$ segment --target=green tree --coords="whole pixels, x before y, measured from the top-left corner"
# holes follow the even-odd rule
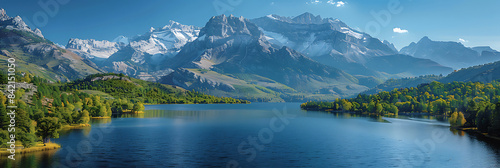
[[[99,109],[98,116],[102,117],[106,117],[107,115],[106,110],[107,110],[105,106],[99,105],[101,106],[98,106]]]
[[[138,112],[138,111],[142,111],[146,108],[145,107],[142,103],[136,102],[135,104],[134,102],[133,111]]]
[[[466,120],[463,113],[462,112],[458,112],[458,114],[455,125],[460,127],[464,125],[466,122]]]
[[[395,113],[393,114],[398,115],[399,110],[398,110],[397,106],[391,104],[390,107],[390,113]]]
[[[61,127],[61,125],[58,118],[52,117],[45,117],[41,119],[40,120],[37,124],[37,133],[36,131],[37,136],[38,136],[42,137],[43,141],[44,144],[48,142],[49,142],[50,138],[59,138],[59,130]]]
[[[88,124],[88,123],[90,120],[89,112],[87,110],[83,110],[80,115],[79,123],[82,124]]]
[[[16,111],[16,119],[15,117],[16,123],[16,131],[21,130],[25,132],[30,132],[30,128],[32,124],[30,119],[29,116],[25,110],[18,108]]]
[[[9,119],[10,119],[8,115],[7,114],[7,110],[3,103],[0,103],[0,129],[5,130],[7,130],[7,128],[10,123]]]
[[[496,107],[493,114],[492,113],[491,121],[491,125],[488,130],[488,133],[495,135],[500,135],[500,103],[499,101],[496,105]]]
[[[455,127],[459,127],[463,126],[466,122],[466,120],[463,113],[461,112],[453,112],[449,118],[449,122],[451,126]]]
[[[452,113],[448,119],[449,122],[451,126],[455,126],[455,125],[457,122],[458,113],[457,112],[453,112],[455,113]]]

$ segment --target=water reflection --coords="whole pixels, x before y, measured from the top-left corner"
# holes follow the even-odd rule
[[[31,153],[21,154],[16,154],[15,159],[17,160],[6,159],[4,158],[0,159],[0,167],[6,168],[15,167],[23,168],[40,167],[40,165],[45,165],[49,163],[58,150],[49,150],[47,151],[35,152]]]
[[[450,130],[454,135],[465,136],[466,132],[461,130],[453,129],[455,128],[450,128]]]
[[[89,123],[90,124],[92,125],[97,124],[106,124],[111,122],[112,120],[112,118],[92,118]]]
[[[56,142],[62,144],[63,149],[24,155],[17,161],[11,162],[0,158],[0,167],[53,167],[52,162],[67,164],[66,157],[70,148],[78,152],[78,144],[84,140],[88,140],[97,133],[102,132],[103,124],[113,126],[113,131],[105,133],[99,145],[92,145],[92,153],[81,155],[82,159],[81,167],[202,167],[224,167],[229,160],[237,160],[241,167],[405,167],[399,162],[414,151],[419,151],[419,145],[415,144],[416,139],[422,142],[432,139],[432,131],[437,130],[444,131],[448,138],[445,143],[436,144],[435,151],[428,153],[424,167],[493,167],[498,166],[500,143],[483,137],[470,136],[462,131],[449,129],[446,118],[421,115],[410,116],[402,115],[391,117],[378,117],[347,113],[302,111],[297,104],[254,104],[247,105],[170,105],[154,106],[157,110],[147,110],[141,114],[129,114],[115,115],[110,119],[91,119],[92,127],[64,132]],[[265,150],[259,151],[255,161],[250,163],[246,162],[247,156],[238,152],[238,146],[243,142],[247,142],[249,137],[259,138],[260,131],[270,127],[271,118],[276,117],[272,109],[281,109],[287,105],[287,113],[295,116],[283,131],[274,133],[272,142],[265,144]],[[247,145],[245,149],[252,148]]]

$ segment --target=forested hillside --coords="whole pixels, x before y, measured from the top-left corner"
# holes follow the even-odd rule
[[[249,103],[248,101],[225,97],[219,97],[208,95],[194,91],[187,91],[178,87],[135,79],[121,74],[107,73],[109,74],[99,74],[91,75],[85,78],[67,84],[61,87],[64,90],[70,91],[83,90],[94,90],[106,93],[116,98],[127,99],[136,102],[143,102],[149,104],[186,104],[199,103],[203,104],[220,103]]]
[[[429,84],[422,84],[417,87],[413,87],[401,89],[395,89],[389,92],[385,91],[372,95],[359,94],[356,98],[348,99],[338,99],[333,102],[309,102],[301,104],[301,108],[308,110],[333,111],[351,111],[361,113],[368,113],[376,115],[384,115],[397,114],[402,112],[409,113],[428,113],[434,115],[441,115],[450,116],[451,126],[463,126],[478,127],[479,131],[500,135],[500,82],[494,81],[490,83],[470,82],[454,82],[446,84],[433,81]]]

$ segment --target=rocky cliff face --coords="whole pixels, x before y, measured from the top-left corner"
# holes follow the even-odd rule
[[[7,15],[6,11],[5,10],[0,8],[0,28],[3,28],[11,30],[13,29],[25,31],[32,33],[38,36],[43,38],[42,31],[37,28],[33,30],[34,29],[29,28],[27,24],[24,22],[20,16],[17,16],[13,18]]]

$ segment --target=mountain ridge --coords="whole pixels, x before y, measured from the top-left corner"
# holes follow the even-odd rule
[[[3,9],[0,9],[0,62],[2,69],[6,68],[7,59],[12,58],[16,58],[16,67],[17,71],[25,71],[43,77],[52,81],[52,82],[61,81],[67,81],[77,79],[92,74],[101,72],[101,70],[91,62],[68,50],[61,48],[52,42],[44,38],[39,29],[32,30],[24,22],[21,17],[17,16],[13,18],[9,17]]]

